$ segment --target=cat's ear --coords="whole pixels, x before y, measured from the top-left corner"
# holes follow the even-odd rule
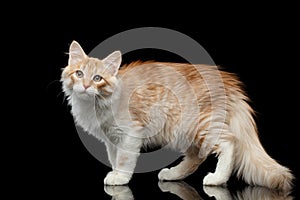
[[[69,65],[73,65],[78,63],[82,61],[86,56],[86,55],[82,48],[81,47],[78,42],[74,41],[73,41],[70,46],[69,51],[69,59],[68,63]]]
[[[119,69],[121,65],[122,58],[121,53],[120,51],[115,51],[102,60],[103,64],[104,64],[105,70],[111,74],[113,76],[117,75]]]

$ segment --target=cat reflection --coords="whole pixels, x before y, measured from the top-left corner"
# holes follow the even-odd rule
[[[179,197],[184,200],[203,200],[195,189],[186,183],[182,181],[178,182],[161,182],[161,180],[158,184],[158,185],[162,192],[169,192]]]
[[[294,198],[286,194],[284,194],[277,191],[262,187],[255,186],[249,186],[245,187],[242,191],[238,191],[233,194],[225,187],[217,186],[204,186],[203,190],[209,197],[213,197],[217,200],[255,200],[259,199],[266,200],[291,200]],[[184,200],[205,200],[206,198],[201,197],[195,189],[183,181],[177,182],[158,182],[158,186],[162,192],[168,192],[175,195],[180,198]],[[104,189],[107,194],[111,196],[115,200],[133,200],[134,198],[130,188],[127,186],[105,186]]]

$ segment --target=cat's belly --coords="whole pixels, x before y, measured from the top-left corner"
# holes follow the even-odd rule
[[[143,146],[146,147],[156,147],[158,146],[171,149],[177,151],[181,152],[185,152],[187,148],[191,146],[193,141],[186,135],[188,134],[180,134],[180,133],[176,131],[168,132],[163,132],[163,131],[156,134],[146,138],[143,141]]]

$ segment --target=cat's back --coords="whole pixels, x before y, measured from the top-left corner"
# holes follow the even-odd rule
[[[166,87],[175,87],[175,89],[179,87],[189,87],[198,92],[202,92],[209,89],[207,87],[208,84],[212,85],[221,84],[227,89],[239,90],[241,84],[236,75],[220,70],[219,70],[217,66],[183,63],[160,62],[150,61],[144,62],[140,61],[136,61],[126,65],[122,66],[119,72],[119,76],[123,83],[128,86],[137,87],[141,85],[152,83],[160,84]]]
[[[140,61],[136,61],[126,65],[122,66],[119,72],[119,76],[123,82],[128,83],[126,82],[137,83],[154,82],[159,83],[182,82],[186,81],[191,82],[200,81],[202,78],[201,73],[209,73],[213,74],[214,67],[205,65],[194,65],[186,63],[157,62],[153,61],[148,61],[144,62]]]
[[[161,102],[172,101],[171,99],[177,99],[178,103],[182,105],[190,105],[193,103],[196,105],[211,105],[212,98],[223,102],[226,95],[229,101],[227,103],[233,102],[238,99],[246,99],[241,83],[236,75],[225,71],[221,70],[216,66],[183,63],[157,62],[150,61],[146,62],[137,61],[121,67],[119,74],[119,78],[122,82],[124,88],[122,96],[128,102],[132,99],[137,99],[136,103],[144,102],[148,100],[152,102]]]

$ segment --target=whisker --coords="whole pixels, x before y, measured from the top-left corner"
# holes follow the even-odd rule
[[[61,92],[58,92],[60,93],[56,96],[57,98],[62,94],[63,94],[63,98],[62,103],[63,105],[64,103],[67,98],[67,97],[62,90]]]
[[[64,103],[67,98],[67,97],[64,93],[64,95],[62,103],[63,105]]]
[[[96,94],[94,94],[95,105],[94,105],[96,112],[98,109],[97,108],[99,105],[99,96]]]
[[[103,97],[98,91],[98,93],[94,95],[97,97],[102,97],[100,98],[105,99],[104,95]]]
[[[57,96],[56,95],[57,99],[62,93],[63,95],[63,91],[59,92]],[[64,96],[65,98],[65,95]]]
[[[46,91],[49,91],[50,90],[50,86],[51,86],[55,83],[59,82],[59,83],[62,81],[58,80],[55,80],[51,81],[51,82],[47,84],[46,89]],[[57,99],[59,96],[63,94],[62,104],[64,104],[66,99],[67,99],[67,97],[64,93],[64,91],[60,91],[56,96]]]
[[[50,86],[51,85],[57,82],[60,82],[60,80],[55,80],[51,81],[51,82],[47,84],[46,89],[48,90]]]

